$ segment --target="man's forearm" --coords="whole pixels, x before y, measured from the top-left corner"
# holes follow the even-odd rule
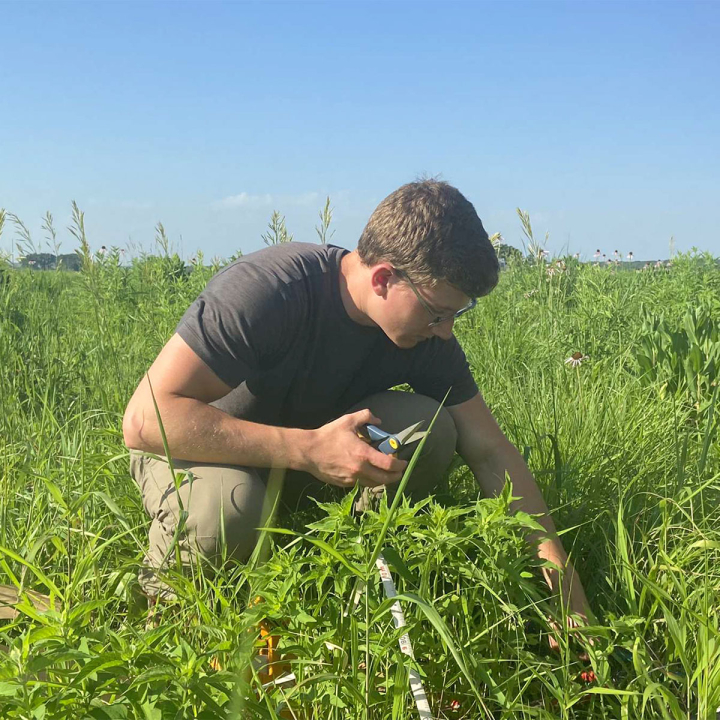
[[[556,528],[538,486],[521,455],[508,440],[498,451],[469,464],[476,480],[487,496],[496,496],[505,485],[505,473],[507,472],[512,482],[513,496],[520,497],[511,506],[513,510],[520,510],[533,515],[540,515],[536,519],[545,529],[545,533],[537,532],[531,533],[528,537],[529,542],[537,545],[537,556],[565,569],[563,576],[563,597],[570,603],[572,611],[583,613],[587,610],[587,602],[582,585],[556,533]],[[544,577],[553,592],[559,589],[559,574],[556,570],[544,569]]]
[[[486,496],[491,497],[498,495],[502,490],[505,484],[505,473],[509,474],[513,487],[513,495],[520,498],[512,503],[512,510],[521,510],[530,514],[543,514],[538,519],[548,533],[554,535],[556,530],[546,504],[534,479],[521,455],[510,442],[506,441],[497,451],[482,458],[468,463],[479,485]]]
[[[235,418],[208,404],[192,398],[175,397],[158,400],[158,405],[171,456],[177,459],[255,467],[283,467],[293,469],[303,469],[303,448],[310,431],[297,429],[269,426]],[[127,413],[122,426],[127,447],[164,456],[165,452],[154,408]]]

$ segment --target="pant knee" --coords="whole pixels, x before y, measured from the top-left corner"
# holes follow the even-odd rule
[[[429,441],[432,440],[432,447],[444,457],[447,456],[449,463],[455,452],[457,444],[457,430],[453,419],[447,408],[441,408],[433,426]]]
[[[434,466],[447,467],[452,460],[457,446],[457,430],[453,419],[448,410],[443,407],[439,412],[431,431],[425,442],[420,461],[424,464],[430,463]],[[429,398],[428,399],[434,405],[427,421],[427,427],[438,408],[439,403]],[[412,445],[405,450],[406,456],[411,457],[417,446]]]
[[[223,554],[223,547],[227,548],[227,555],[242,561],[247,559],[252,552],[262,520],[265,485],[258,479],[257,482],[240,482],[222,492],[217,493],[203,499],[203,503],[194,514],[191,508],[188,518],[188,527],[198,550],[208,558],[217,558]]]
[[[243,561],[252,553],[262,519],[265,485],[256,472],[224,472],[221,477],[207,478],[199,477],[193,484],[192,488],[184,487],[180,498],[185,515],[180,541],[182,553],[199,554],[211,560],[217,560],[224,555]],[[166,538],[172,538],[176,532],[181,515],[177,496],[169,495],[155,518]]]

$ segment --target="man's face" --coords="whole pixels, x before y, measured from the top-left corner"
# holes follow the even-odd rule
[[[425,285],[413,284],[394,273],[388,284],[388,301],[385,308],[383,329],[390,339],[400,348],[408,349],[435,336],[448,340],[452,337],[454,321],[453,314],[466,306],[470,302],[470,298],[456,288],[444,281],[432,287]],[[438,318],[450,318],[438,324],[428,326]]]

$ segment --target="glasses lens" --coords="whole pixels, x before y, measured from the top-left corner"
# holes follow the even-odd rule
[[[443,317],[439,316],[433,321],[427,324],[430,328],[453,319],[457,318],[466,313],[475,307],[477,303],[477,299],[472,299],[468,305],[453,314]],[[425,300],[420,294],[414,284],[404,272],[395,268],[396,274],[408,282],[412,290],[418,299],[428,312],[428,313],[433,314],[433,312]]]
[[[455,313],[451,315],[444,317],[439,317],[434,321],[428,324],[432,327],[448,321],[451,319],[455,319],[459,317],[468,312],[476,306],[477,300],[473,299],[467,306],[461,309]]]

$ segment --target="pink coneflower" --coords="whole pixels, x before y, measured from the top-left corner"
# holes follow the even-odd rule
[[[628,254],[626,259],[630,261],[632,261],[634,256],[632,251],[631,250]]]
[[[564,362],[572,367],[579,367],[585,360],[589,359],[589,356],[585,355],[579,351],[574,353],[568,358]]]
[[[580,257],[580,253],[578,252],[573,255],[574,259],[579,259]]]
[[[615,251],[614,249],[613,255],[616,259],[617,258],[619,257],[619,253],[617,249]]]
[[[557,259],[551,264],[547,267],[546,271],[549,279],[550,278],[557,273],[558,275],[564,273],[567,268],[565,261],[561,259]]]

